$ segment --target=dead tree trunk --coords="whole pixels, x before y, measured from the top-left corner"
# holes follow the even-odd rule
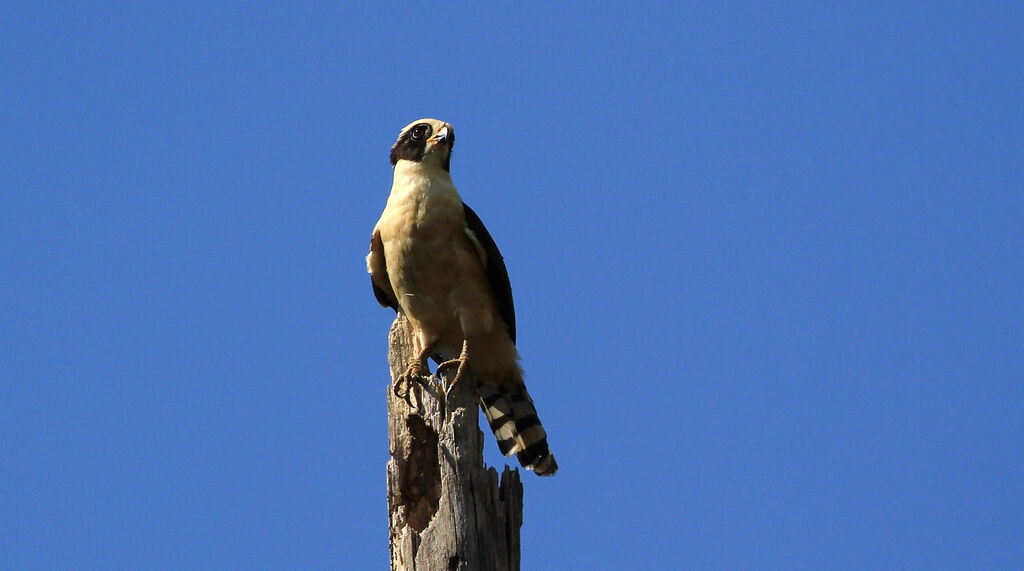
[[[389,349],[392,382],[388,389],[389,440],[391,457],[387,464],[391,567],[393,571],[515,571],[519,569],[523,492],[518,469],[510,470],[506,465],[499,481],[497,470],[484,466],[482,451],[483,433],[479,430],[475,379],[466,375],[446,398],[441,384],[428,379],[409,389],[408,401],[394,394],[394,381],[406,368],[418,350],[405,318],[400,314],[391,327]]]

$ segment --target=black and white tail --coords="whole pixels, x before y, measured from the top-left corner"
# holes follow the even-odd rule
[[[478,387],[480,401],[489,424],[497,440],[499,450],[506,456],[515,453],[520,463],[525,469],[532,470],[539,476],[550,476],[556,473],[558,466],[548,447],[546,433],[539,419],[534,405],[524,385],[520,383],[510,388],[505,386],[495,386],[479,382]]]

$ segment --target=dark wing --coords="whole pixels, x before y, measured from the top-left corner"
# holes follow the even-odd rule
[[[368,268],[370,272],[371,283],[375,297],[382,306],[391,308],[398,312],[398,303],[388,278],[383,245],[379,232],[373,231],[370,243],[370,251],[368,259]]]
[[[516,339],[515,313],[510,281],[503,258],[495,242],[476,213],[467,205],[463,202],[467,234],[478,246],[484,259],[485,267],[489,283],[496,303],[501,316],[508,327],[511,340],[515,343]]]

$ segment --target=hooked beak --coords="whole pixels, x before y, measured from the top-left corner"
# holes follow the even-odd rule
[[[448,141],[449,139],[449,130],[447,126],[440,128],[440,130],[429,140],[435,144]]]

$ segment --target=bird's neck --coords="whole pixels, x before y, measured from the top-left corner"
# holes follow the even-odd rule
[[[422,193],[431,194],[436,192],[451,193],[457,193],[454,186],[449,172],[445,171],[440,165],[425,161],[419,162],[404,160],[399,160],[394,167],[394,175],[392,193]]]

